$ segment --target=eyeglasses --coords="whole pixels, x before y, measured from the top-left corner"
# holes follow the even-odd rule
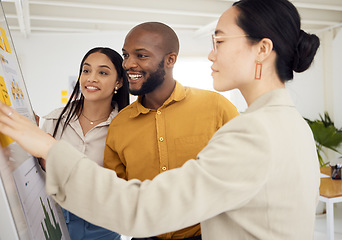
[[[233,38],[248,37],[248,35],[237,35],[229,36],[223,35],[217,36],[214,34],[212,34],[212,48],[213,52],[217,52],[217,40],[220,39],[228,39]]]

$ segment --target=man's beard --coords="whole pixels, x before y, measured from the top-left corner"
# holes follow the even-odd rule
[[[150,75],[142,85],[140,89],[136,90],[133,90],[129,89],[130,93],[133,95],[144,95],[153,91],[164,82],[165,78],[164,62],[164,58],[159,64],[157,70],[151,74]]]

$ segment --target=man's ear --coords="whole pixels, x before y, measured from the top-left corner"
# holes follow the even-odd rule
[[[166,57],[165,62],[165,66],[169,68],[172,68],[176,62],[177,58],[177,54],[173,52],[169,53]]]
[[[261,62],[262,62],[269,57],[268,56],[272,53],[273,49],[273,41],[268,38],[263,38],[258,44],[258,55],[257,59]]]

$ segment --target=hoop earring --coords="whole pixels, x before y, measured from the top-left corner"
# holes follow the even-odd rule
[[[117,94],[118,89],[117,85],[114,90],[114,94]]]
[[[258,61],[256,62],[255,73],[255,80],[259,80],[261,79],[262,69],[262,63]]]

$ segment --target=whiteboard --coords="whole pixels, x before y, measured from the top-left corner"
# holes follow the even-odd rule
[[[63,214],[61,209],[45,191],[45,176],[36,159],[23,150],[19,145],[10,138],[0,133],[0,230],[0,240],[5,239],[30,239],[34,240],[45,239],[70,239],[65,222]],[[1,1],[0,2],[0,101],[10,106],[18,112],[35,122],[35,118],[19,65],[10,33],[7,24]]]

